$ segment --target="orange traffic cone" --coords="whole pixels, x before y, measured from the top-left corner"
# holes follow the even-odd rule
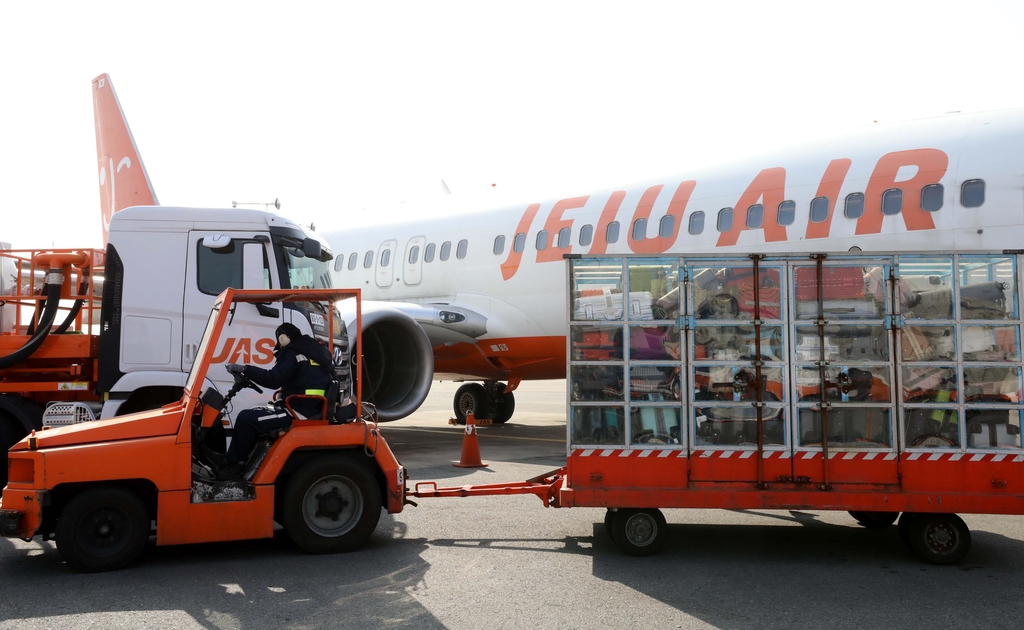
[[[465,428],[465,432],[460,461],[452,465],[456,467],[465,468],[486,467],[487,465],[482,463],[479,448],[478,439],[474,414],[468,412]]]

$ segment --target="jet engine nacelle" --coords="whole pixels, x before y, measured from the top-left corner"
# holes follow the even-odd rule
[[[364,301],[362,305],[362,348],[357,348],[356,340],[352,339],[354,367],[356,351],[362,355],[362,366],[359,374],[354,374],[356,380],[362,379],[362,400],[376,405],[379,422],[397,420],[412,414],[422,404],[429,392],[434,370],[433,352],[429,339],[421,326],[410,316],[384,303]],[[356,321],[354,303],[346,301],[338,305],[349,331],[355,331]]]

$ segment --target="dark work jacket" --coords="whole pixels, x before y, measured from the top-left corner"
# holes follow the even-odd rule
[[[307,335],[303,335],[276,352],[276,364],[269,370],[249,365],[244,368],[243,374],[257,384],[272,389],[281,389],[281,399],[282,403],[289,395],[313,393],[308,390],[326,390],[332,379],[332,358],[326,346]],[[321,414],[323,401],[316,399],[297,399],[290,403],[293,409],[304,416],[308,417]],[[316,391],[316,395],[323,395],[323,391]]]

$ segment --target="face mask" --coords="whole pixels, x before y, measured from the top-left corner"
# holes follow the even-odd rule
[[[285,334],[281,334],[278,336],[278,340],[280,347],[285,348],[290,342],[290,338]]]

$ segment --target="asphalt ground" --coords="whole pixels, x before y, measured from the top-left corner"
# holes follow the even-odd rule
[[[966,515],[975,543],[965,562],[952,568],[923,565],[904,548],[894,527],[879,531],[862,529],[845,513],[821,512],[668,510],[669,539],[661,555],[640,560],[621,553],[606,535],[600,509],[545,509],[535,497],[489,497],[466,499],[428,499],[396,516],[384,515],[368,547],[349,554],[311,557],[296,550],[282,532],[272,540],[148,549],[140,561],[121,572],[79,575],[63,564],[52,543],[0,540],[0,628],[661,628],[1018,628],[1024,619],[1024,518]],[[480,428],[480,446],[486,469],[461,469],[450,466],[459,457],[463,430],[447,424],[455,384],[436,384],[428,402],[411,418],[383,426],[383,433],[416,482],[433,478],[451,486],[525,479],[564,464],[564,382],[524,384],[517,393],[517,414],[508,425]]]

